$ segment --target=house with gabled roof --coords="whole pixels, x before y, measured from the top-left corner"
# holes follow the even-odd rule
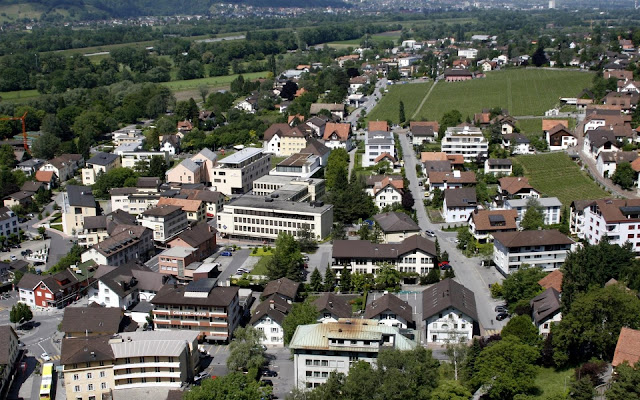
[[[76,300],[80,296],[79,291],[81,287],[81,283],[73,273],[68,268],[53,275],[43,276],[29,273],[25,274],[17,285],[19,292],[19,301],[28,305],[33,308],[45,309],[52,308],[62,308]]]
[[[544,292],[533,298],[530,302],[532,313],[532,320],[534,324],[539,331],[539,334],[545,338],[550,334],[552,325],[561,321],[562,317],[560,297],[560,293],[554,288],[547,288]]]
[[[488,158],[484,164],[484,174],[501,175],[511,175],[513,166],[511,159],[502,159]]]
[[[66,190],[63,194],[62,215],[62,222],[63,232],[68,235],[75,235],[83,231],[84,227],[84,218],[96,216],[98,212],[98,206],[93,195],[90,187],[73,185],[67,185]]]
[[[422,312],[427,343],[434,343],[443,344],[447,343],[468,342],[472,340],[474,333],[478,331],[478,318],[475,295],[471,290],[449,278],[447,278],[424,290],[422,294]]]
[[[616,152],[620,150],[619,147],[618,142],[613,131],[608,129],[599,128],[591,130],[587,132],[584,138],[583,152],[593,159],[597,159],[601,152]]]
[[[500,195],[507,199],[516,198],[540,198],[541,194],[529,184],[528,178],[524,177],[503,177],[498,180],[499,184],[498,190]]]
[[[478,206],[475,187],[464,187],[466,188],[450,189],[445,189],[442,210],[445,220],[445,222],[450,223],[467,222],[471,214]]]
[[[57,186],[58,178],[54,171],[46,171],[38,170],[35,174],[35,180],[44,184],[46,189],[49,190]]]
[[[596,159],[596,168],[601,175],[605,177],[612,177],[616,170],[618,165],[625,162],[632,163],[638,158],[638,151],[615,151],[617,152],[601,151]]]
[[[324,292],[317,298],[312,303],[318,312],[318,322],[324,323],[335,322],[342,318],[350,318],[353,314],[352,307],[348,302],[358,296],[354,295],[348,295],[338,294],[331,292]]]
[[[533,230],[510,232],[498,232],[493,234],[494,240],[494,249],[493,260],[498,271],[505,276],[519,270],[521,266],[525,264],[545,270],[550,271],[560,268],[563,264],[569,252],[575,249],[575,243],[572,239],[555,229],[549,230]]]
[[[48,161],[40,167],[39,171],[49,171],[54,172],[58,179],[62,182],[66,181],[74,176],[76,171],[82,166],[84,165],[84,158],[78,154],[63,154]]]
[[[396,327],[403,329],[407,329],[416,325],[413,319],[412,309],[411,305],[407,302],[390,293],[383,294],[381,297],[376,298],[376,294],[371,293],[368,298],[368,302],[365,309],[364,318],[380,321],[378,324]]]
[[[109,236],[100,242],[95,244],[82,253],[81,258],[82,262],[86,262],[92,260],[99,265],[111,265],[116,266],[125,264],[132,261],[146,261],[150,252],[154,248],[153,243],[153,233],[151,229],[136,225],[117,225]]]
[[[11,383],[17,366],[16,364],[20,355],[19,340],[17,335],[13,328],[9,325],[0,325],[0,395],[7,393],[9,389],[7,384]]]
[[[286,301],[290,303],[294,302],[297,297],[298,292],[300,288],[300,283],[285,277],[279,279],[268,282],[263,291],[261,295],[262,298],[267,298],[274,294],[277,294],[283,297]]]
[[[372,175],[369,179],[372,183],[371,187],[367,186],[366,192],[374,198],[374,202],[379,209],[382,210],[387,206],[391,206],[401,202],[404,191],[404,182],[402,178],[398,179],[393,176],[377,176],[381,178],[376,180]]]
[[[544,277],[537,282],[544,290],[551,288],[555,289],[557,292],[562,293],[563,272],[559,269],[550,272]]]
[[[425,183],[425,190],[432,192],[437,188],[442,191],[449,189],[455,189],[472,186],[477,183],[475,172],[471,171],[463,171],[456,170],[452,171],[446,172],[433,171],[428,173]]]
[[[381,121],[375,120],[377,121],[369,121],[368,124],[368,132],[379,131],[389,132],[389,127],[387,121]]]
[[[352,136],[352,128],[350,123],[337,123],[329,122],[325,125],[323,139],[325,146],[332,149],[343,148],[349,152],[353,147]]]
[[[83,185],[93,185],[100,174],[106,173],[115,168],[120,167],[121,163],[119,154],[99,152],[85,162],[85,167],[81,171],[82,181]]]
[[[421,233],[421,229],[415,221],[410,216],[405,213],[399,212],[385,212],[387,213],[376,214],[373,218],[382,231],[383,235],[382,239],[383,243],[391,243],[400,242],[406,238]]]
[[[549,129],[544,131],[546,141],[551,151],[561,150],[565,150],[569,148],[577,145],[577,139],[575,135],[565,126],[561,124],[556,124],[555,126]]]
[[[485,243],[493,241],[492,233],[501,232],[510,232],[518,230],[516,220],[518,215],[516,210],[498,210],[476,209],[470,214],[468,222],[470,232],[479,243]]]
[[[346,108],[345,104],[339,103],[341,104],[333,103],[313,103],[310,107],[310,115],[314,116],[319,114],[320,111],[324,110],[328,111],[333,115],[342,120],[345,116],[346,112]]]
[[[286,316],[293,306],[287,299],[276,293],[263,300],[252,312],[249,324],[259,331],[263,332],[264,336],[261,340],[262,345],[281,346],[284,344],[284,334],[283,323]]]
[[[628,365],[633,366],[637,364],[640,360],[640,330],[637,330],[622,326],[618,339],[613,358],[612,366],[616,367],[626,362]]]

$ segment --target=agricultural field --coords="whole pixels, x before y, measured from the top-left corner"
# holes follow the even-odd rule
[[[371,35],[370,40],[377,42],[388,41],[392,41],[396,44],[401,35],[400,31],[391,31],[389,32],[384,32],[377,34]],[[357,47],[361,44],[362,38],[355,39],[340,41],[330,42],[326,44],[330,47],[339,49],[351,47]]]
[[[542,118],[530,118],[526,119],[520,119],[517,121],[517,125],[523,134],[528,137],[536,136],[540,136],[542,133]],[[553,120],[557,119],[562,120],[569,120],[569,129],[571,130],[575,129],[576,123],[575,119],[571,118],[544,118]]]
[[[518,156],[515,160],[523,166],[525,172],[525,176],[529,178],[530,184],[544,195],[551,197],[558,197],[564,206],[569,206],[573,200],[594,199],[610,196],[610,194],[602,189],[573,162],[566,153],[562,152],[532,155]]]
[[[0,92],[0,97],[2,101],[15,102],[19,102],[25,100],[29,100],[39,96],[40,95],[38,91],[34,89],[30,90],[25,90],[5,92]]]
[[[15,20],[24,18],[31,19],[39,19],[46,7],[36,4],[30,3],[21,3],[19,4],[12,4],[0,5],[0,23],[14,22]],[[58,10],[59,13],[63,10]]]
[[[462,82],[439,82],[420,111],[416,119],[433,120],[439,120],[443,114],[455,108],[461,112],[463,119],[486,108],[500,107],[506,108],[512,116],[537,115],[543,116],[545,111],[557,104],[560,97],[576,96],[581,90],[590,86],[593,78],[593,73],[575,71],[532,69],[513,69],[500,71],[488,72],[486,78]],[[410,94],[398,94],[398,98],[402,97],[407,98]]]
[[[390,120],[395,123],[398,123],[399,113],[399,104],[402,100],[404,104],[405,114],[407,120],[412,116],[426,94],[432,86],[432,82],[416,83],[388,86],[389,90],[380,100],[377,105],[367,117],[368,120]]]

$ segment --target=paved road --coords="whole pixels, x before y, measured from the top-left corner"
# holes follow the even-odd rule
[[[378,100],[382,97],[382,93],[385,89],[387,85],[387,78],[381,78],[376,83],[376,88],[372,95],[368,96],[366,101],[358,108],[351,113],[345,120],[345,122],[350,122],[354,128],[360,115],[362,110],[364,110],[367,116],[377,104]]]
[[[491,298],[488,285],[493,283],[502,281],[503,277],[492,268],[480,267],[480,258],[467,258],[457,249],[454,241],[457,234],[450,232],[444,232],[440,230],[441,225],[431,223],[428,218],[422,202],[424,195],[421,187],[419,187],[415,167],[417,161],[412,147],[405,134],[400,133],[399,137],[403,150],[406,174],[410,184],[410,188],[416,201],[415,206],[417,210],[419,225],[422,230],[429,229],[435,231],[439,240],[441,251],[447,251],[456,274],[456,280],[474,292],[478,311],[478,315],[482,333],[493,330],[500,330],[508,321],[495,321],[494,307],[501,303]]]
[[[306,280],[309,284],[311,274],[316,267],[324,278],[327,267],[331,262],[332,254],[332,244],[328,243],[324,243],[319,245],[315,253],[309,254],[309,259]]]

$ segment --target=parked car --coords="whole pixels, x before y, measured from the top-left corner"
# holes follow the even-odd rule
[[[209,373],[202,371],[194,377],[194,382],[198,382],[205,378],[209,376]]]
[[[273,386],[273,381],[269,379],[266,379],[261,381],[263,385],[269,386]]]
[[[268,370],[264,370],[266,371],[263,371],[262,375],[268,377],[277,377],[278,375],[276,371]]]
[[[17,259],[17,257],[15,255],[11,255],[10,258],[11,261],[16,261]]]
[[[497,321],[501,321],[509,317],[509,314],[505,312],[501,312],[496,315],[496,319]]]
[[[303,255],[302,258],[303,261],[308,262],[309,260],[309,256],[307,255]]]
[[[436,236],[434,231],[430,230],[425,230],[425,234],[430,237],[434,237]]]
[[[503,313],[508,311],[506,305],[497,305],[495,308],[495,312],[499,313]]]
[[[233,255],[231,251],[224,251],[219,254],[222,256],[231,256]]]
[[[42,360],[47,362],[52,360],[51,359],[50,356],[45,352],[46,353],[42,353],[41,356]]]

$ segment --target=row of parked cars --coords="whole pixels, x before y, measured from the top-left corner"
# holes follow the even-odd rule
[[[501,321],[509,317],[508,309],[506,305],[499,305],[495,307],[495,312],[497,313],[496,318],[497,321]]]

